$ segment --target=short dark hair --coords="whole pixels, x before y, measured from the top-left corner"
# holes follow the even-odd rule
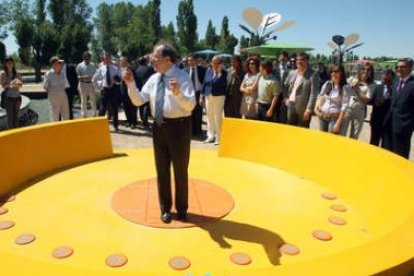
[[[403,62],[407,64],[409,68],[411,68],[412,70],[413,66],[413,60],[410,58],[402,58],[397,60],[399,61],[397,62]]]
[[[395,76],[395,72],[391,69],[386,69],[383,74],[386,75],[391,75],[393,79]]]
[[[84,52],[82,56],[84,59],[88,57],[90,58],[92,56],[90,52]]]
[[[171,62],[175,64],[177,61],[177,53],[175,48],[170,44],[166,42],[159,42],[154,46],[154,50],[155,49],[161,46],[163,47],[161,51],[161,56],[164,57],[169,57]]]
[[[269,60],[265,60],[261,62],[260,65],[265,71],[266,69],[267,74],[270,74],[271,73],[273,69],[273,65],[271,61]]]
[[[280,52],[279,56],[283,56],[287,58],[290,56],[288,55],[287,51],[283,51],[281,52]]]
[[[298,57],[305,59],[305,60],[309,60],[309,55],[308,54],[304,52],[299,52],[301,53],[298,53],[296,58],[300,58]]]

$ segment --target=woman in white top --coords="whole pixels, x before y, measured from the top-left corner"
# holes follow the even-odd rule
[[[354,139],[358,139],[361,132],[366,115],[367,111],[367,103],[372,99],[375,89],[376,84],[374,82],[374,69],[371,64],[367,64],[363,66],[359,72],[357,80],[353,81],[351,85],[353,92],[351,97],[348,111],[346,115],[346,127],[347,129],[349,124],[351,126],[349,137]],[[361,82],[366,84],[366,89],[357,89],[356,83]]]
[[[240,113],[244,119],[255,119],[257,116],[257,109],[256,105],[257,93],[257,86],[254,85],[259,75],[259,68],[260,62],[258,58],[253,56],[247,59],[245,63],[245,70],[246,74],[245,75],[242,83],[239,90],[243,93],[241,105],[240,109]]]
[[[316,103],[314,112],[319,118],[320,131],[328,132],[345,136],[346,134],[346,124],[344,124],[344,119],[349,105],[349,101],[352,91],[350,87],[346,82],[346,77],[344,69],[342,65],[332,65],[330,69],[330,80],[326,82],[322,87]]]

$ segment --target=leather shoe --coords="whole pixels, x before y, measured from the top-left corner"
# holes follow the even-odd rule
[[[164,212],[163,214],[162,212],[161,219],[162,221],[167,224],[171,222],[172,220],[172,216],[170,212]]]
[[[187,221],[187,212],[181,212],[177,213],[177,220],[185,222]]]

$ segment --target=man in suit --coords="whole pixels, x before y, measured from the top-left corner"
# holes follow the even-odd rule
[[[309,67],[309,56],[303,52],[297,55],[296,62],[297,69],[289,72],[284,84],[286,89],[285,100],[285,104],[287,107],[287,123],[291,125],[309,128],[312,112],[314,108],[318,93],[318,88],[319,84],[317,74]]]
[[[70,119],[73,119],[73,99],[75,95],[79,94],[78,90],[78,86],[79,82],[78,77],[76,70],[77,65],[75,64],[65,64],[65,71],[66,75],[69,85],[69,87],[65,89],[66,94],[67,94],[69,105],[69,111]]]
[[[396,68],[398,79],[393,89],[394,93],[392,94],[391,101],[391,106],[389,111],[386,116],[384,123],[385,125],[384,148],[388,149],[397,154],[408,159],[409,157],[412,133],[414,129],[414,78],[411,74],[413,67],[413,60],[406,58],[398,61]]]
[[[203,111],[202,107],[199,102],[202,85],[204,80],[205,70],[203,67],[196,65],[196,61],[194,56],[191,55],[187,57],[187,66],[185,70],[187,71],[192,81],[195,92],[196,98],[196,105],[192,113],[192,132],[193,136],[198,137],[202,137],[202,117]]]
[[[136,83],[138,90],[139,88],[140,91],[147,81],[155,72],[152,66],[148,65],[148,61],[149,57],[145,56],[138,59],[138,67],[135,69]],[[141,120],[141,127],[145,129],[149,129],[148,117],[151,112],[149,103],[148,102],[138,107]]]
[[[395,73],[390,68],[383,73],[383,83],[375,87],[374,93],[370,103],[373,107],[370,120],[371,131],[370,144],[374,145],[379,146],[381,141],[381,146],[383,146],[384,125],[383,125],[385,117],[390,108],[391,103],[392,87],[394,81]]]
[[[285,101],[284,96],[285,94],[286,96],[284,83],[287,77],[289,72],[288,64],[288,54],[286,51],[282,51],[279,55],[278,59],[279,63],[274,65],[274,70],[273,74],[275,75],[277,80],[281,83],[281,91],[276,108],[275,117],[275,122],[287,124],[287,108],[285,104],[283,104]]]

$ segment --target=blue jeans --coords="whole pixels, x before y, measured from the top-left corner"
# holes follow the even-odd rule
[[[321,131],[326,132],[333,133],[333,128],[338,119],[339,118],[332,117],[329,119],[325,119],[321,117],[319,117],[319,128]],[[346,135],[346,128],[344,122],[343,122],[341,126],[338,134],[344,136]]]

